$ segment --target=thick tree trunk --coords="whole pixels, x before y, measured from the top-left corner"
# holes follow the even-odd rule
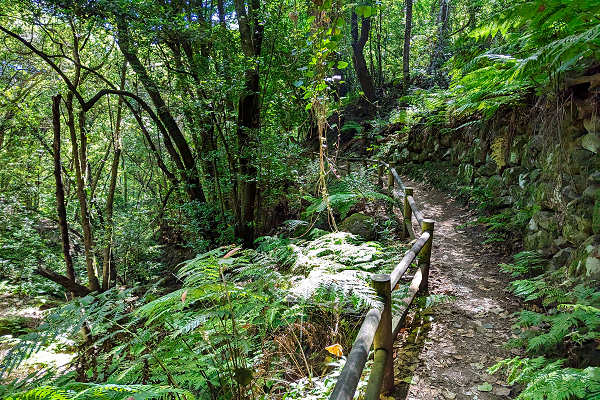
[[[410,50],[412,30],[412,22],[413,4],[413,0],[405,0],[405,30],[404,37],[403,60],[403,71],[404,91],[407,92],[410,82]]]
[[[353,51],[352,60],[362,90],[369,101],[374,102],[376,97],[375,88],[375,84],[367,66],[363,51],[369,36],[371,25],[371,17],[361,18],[361,31],[359,37],[358,28],[358,15],[353,11],[351,17],[351,25],[352,47]]]
[[[236,193],[237,201],[235,199],[236,235],[244,240],[245,246],[249,247],[253,245],[255,230],[255,226],[257,183],[257,169],[253,162],[257,136],[260,128],[260,77],[258,61],[253,61],[254,65],[245,71],[245,82],[244,91],[240,96],[238,107],[238,121],[237,133],[239,157],[239,168],[237,179],[239,187]],[[264,26],[259,22],[260,0],[250,0],[247,14],[245,0],[234,0],[238,22],[242,49],[246,58],[257,58],[261,55]]]
[[[61,96],[57,95],[52,98],[53,102],[52,107],[54,137],[53,144],[54,174],[56,185],[56,195],[57,207],[58,223],[61,235],[61,241],[64,259],[66,266],[66,274],[68,279],[75,284],[75,274],[72,257],[71,258],[70,247],[69,233],[65,203],[64,187],[62,179],[60,128],[60,106]]]

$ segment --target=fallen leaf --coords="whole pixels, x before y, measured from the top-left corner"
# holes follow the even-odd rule
[[[224,259],[226,259],[232,256],[240,250],[241,250],[241,247],[237,247],[231,250],[222,257]]]
[[[343,349],[341,345],[336,343],[330,346],[328,346],[324,349],[326,350],[330,353],[338,357],[341,357],[343,354]]]
[[[477,390],[481,391],[482,392],[488,392],[492,391],[493,387],[490,383],[486,382],[483,383],[477,386]]]
[[[182,303],[186,303],[185,302],[187,295],[187,290],[183,292],[181,296],[181,299]]]

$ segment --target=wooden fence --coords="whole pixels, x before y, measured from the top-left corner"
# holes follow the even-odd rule
[[[381,185],[384,168],[388,170],[388,188],[396,199],[400,200],[403,205],[403,218],[401,222],[406,236],[416,240],[399,263],[390,274],[378,274],[373,276],[371,284],[383,305],[371,308],[367,313],[329,400],[351,400],[354,396],[372,345],[374,347],[374,362],[368,379],[365,400],[378,400],[381,392],[389,392],[394,387],[393,352],[393,342],[403,324],[410,306],[418,293],[427,291],[434,225],[434,220],[426,219],[416,205],[413,195],[413,188],[405,187],[394,167],[382,161],[377,161],[380,165],[378,179]],[[416,258],[418,264],[418,268],[410,284],[407,296],[401,300],[400,313],[392,314],[392,292],[398,288],[398,283]],[[413,215],[421,228],[420,236],[416,238],[412,226]],[[355,159],[346,159],[348,164],[346,173],[350,173],[350,163]],[[393,191],[396,184],[399,191]],[[359,159],[364,162],[373,160]]]

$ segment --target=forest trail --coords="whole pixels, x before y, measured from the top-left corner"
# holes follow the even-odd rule
[[[435,305],[429,312],[413,315],[397,338],[395,364],[396,389],[391,396],[396,399],[502,399],[511,396],[511,387],[502,386],[499,375],[490,377],[486,369],[502,358],[514,356],[504,345],[512,336],[511,326],[513,322],[512,313],[518,310],[518,301],[506,290],[509,279],[508,275],[499,270],[498,263],[508,260],[494,244],[483,244],[485,236],[481,226],[467,223],[477,220],[476,212],[465,207],[445,193],[410,181],[405,181],[406,185],[415,188],[415,201],[426,217],[436,220],[434,235],[429,286],[431,295],[452,295],[455,300]]]

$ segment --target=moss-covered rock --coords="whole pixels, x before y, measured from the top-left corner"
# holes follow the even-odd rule
[[[570,265],[569,270],[570,274],[576,276],[594,280],[600,280],[600,235],[594,235],[586,239],[579,247]]]
[[[339,225],[339,229],[343,231],[358,235],[362,237],[367,240],[374,240],[376,236],[375,222],[374,218],[365,214],[361,213],[356,213],[351,215],[342,221]]]

